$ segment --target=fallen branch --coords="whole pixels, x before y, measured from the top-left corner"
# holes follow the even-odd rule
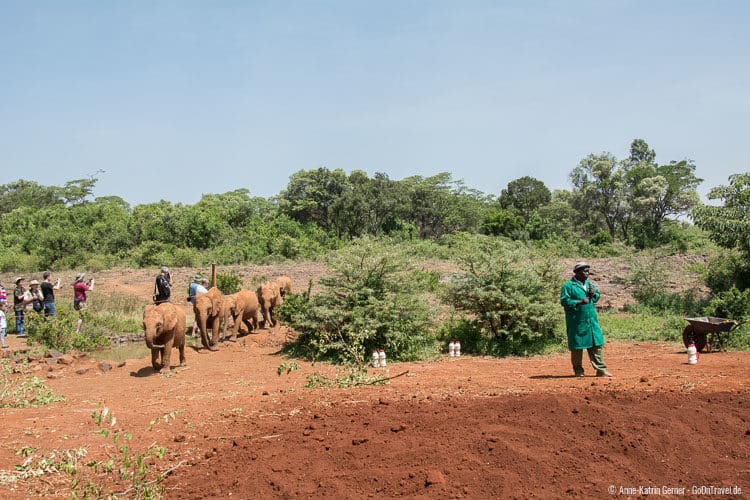
[[[372,381],[354,384],[358,386],[363,385],[373,385],[382,382],[394,379],[405,375],[409,373],[409,370],[403,372],[393,376],[385,378],[380,378],[376,380]]]
[[[144,484],[139,486],[140,488],[154,484],[161,481],[174,471],[186,463],[188,461],[181,461],[176,465],[160,474],[159,474],[157,478]],[[130,492],[135,488],[131,487],[126,490],[120,493],[116,493],[115,495],[125,495]]]

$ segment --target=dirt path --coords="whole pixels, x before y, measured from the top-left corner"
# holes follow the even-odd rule
[[[27,447],[48,451],[86,447],[90,459],[113,454],[89,416],[102,403],[117,416],[117,428],[134,433],[134,447],[156,443],[169,449],[164,460],[153,465],[160,470],[175,469],[165,482],[167,498],[350,497],[386,496],[555,498],[565,494],[593,498],[607,497],[609,488],[652,487],[740,487],[746,496],[750,489],[750,395],[748,391],[750,353],[703,354],[698,365],[687,365],[683,347],[671,344],[609,344],[606,349],[607,361],[617,378],[571,378],[566,354],[527,359],[500,359],[466,356],[427,363],[393,363],[382,371],[390,376],[406,373],[386,385],[344,389],[304,388],[308,377],[316,372],[334,375],[331,367],[298,362],[301,369],[277,376],[277,369],[284,359],[277,353],[285,334],[282,327],[223,344],[220,352],[189,351],[187,368],[168,374],[153,374],[149,359],[130,360],[104,374],[93,360],[81,359],[70,365],[54,365],[46,384],[68,400],[36,409],[2,409],[0,469],[11,469],[23,460],[14,451]],[[34,495],[64,496],[71,484],[68,476],[47,474],[41,479],[0,487],[2,498],[23,498]]]

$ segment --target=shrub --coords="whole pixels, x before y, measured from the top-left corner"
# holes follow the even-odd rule
[[[726,251],[710,258],[706,270],[705,283],[711,289],[713,293],[718,293],[728,291],[734,286],[741,290],[750,289],[750,264],[736,252]]]
[[[544,281],[529,265],[529,255],[496,240],[469,240],[459,260],[464,272],[456,277],[444,290],[444,300],[458,310],[465,313],[463,331],[474,329],[498,345],[485,348],[485,352],[524,354],[538,350],[555,339],[555,326],[562,311],[557,302],[558,286],[553,286],[551,281]],[[549,280],[553,277],[546,270],[544,274]]]
[[[216,278],[217,288],[219,288],[223,294],[232,294],[238,292],[242,287],[242,279],[237,273],[232,272],[227,274],[217,273]]]
[[[58,310],[58,315],[53,319],[44,319],[32,313],[26,315],[30,320],[27,325],[28,343],[38,342],[48,348],[57,350],[64,353],[74,349],[84,351],[108,344],[110,340],[98,329],[92,328],[82,329],[81,333],[76,333],[78,314],[64,310]],[[83,320],[90,324],[91,320],[87,310],[83,312],[89,318]]]
[[[716,294],[710,301],[704,310],[706,315],[721,317],[741,321],[750,318],[750,289],[746,289],[742,291],[733,286],[727,291]]]
[[[356,241],[349,247],[332,254],[328,261],[333,274],[321,279],[319,285],[322,289],[307,300],[304,296],[291,294],[286,297],[280,313],[282,319],[300,334],[290,349],[299,355],[312,359],[326,359],[341,363],[365,366],[371,349],[378,348],[385,349],[390,360],[411,360],[423,358],[435,353],[431,310],[424,295],[402,249],[366,239]]]
[[[600,230],[590,239],[590,243],[594,245],[599,246],[612,243],[613,239],[611,235],[608,231],[604,230]]]

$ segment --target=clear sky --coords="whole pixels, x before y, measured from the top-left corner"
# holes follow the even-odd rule
[[[552,188],[569,188],[568,174],[588,153],[610,152],[619,158],[627,157],[631,139],[644,138],[656,152],[658,161],[693,159],[703,194],[735,173],[750,171],[746,149],[750,109],[750,1],[633,0],[593,1],[369,0],[168,1],[152,0],[0,0],[0,184],[23,178],[51,186],[92,175],[99,177],[95,196],[119,195],[132,205],[164,200],[194,204],[204,194],[247,188],[254,197],[278,195],[296,170],[320,168],[385,172],[392,179],[449,171],[469,187],[495,195],[512,180],[529,174]]]

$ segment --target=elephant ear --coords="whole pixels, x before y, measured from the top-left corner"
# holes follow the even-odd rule
[[[177,311],[173,308],[171,308],[163,313],[162,329],[167,331],[171,331],[175,329],[177,325]]]

